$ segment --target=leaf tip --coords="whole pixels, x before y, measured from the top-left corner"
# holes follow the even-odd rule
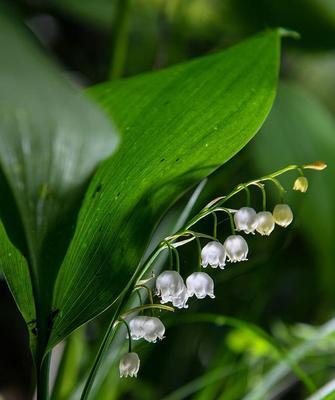
[[[282,37],[287,37],[292,38],[296,40],[299,40],[301,37],[300,33],[296,31],[288,29],[281,27],[279,27],[278,30],[279,35]]]

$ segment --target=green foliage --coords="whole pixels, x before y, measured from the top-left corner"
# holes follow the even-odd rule
[[[76,232],[64,260],[57,279],[53,308],[60,311],[55,318],[49,347],[62,339],[74,329],[104,310],[116,300],[133,277],[151,233],[160,217],[182,192],[217,168],[241,149],[260,127],[268,113],[273,101],[277,81],[280,31],[269,31],[228,50],[158,72],[98,86],[90,92],[111,116],[122,134],[122,144],[120,150],[100,167],[89,188],[79,216]]]
[[[72,232],[73,226],[82,196],[88,181],[98,163],[116,148],[117,138],[110,123],[96,106],[72,87],[62,74],[40,51],[37,45],[33,43],[19,23],[4,13],[0,15],[1,34],[0,43],[2,58],[0,69],[0,132],[1,192],[1,218],[7,233],[1,228],[1,266],[13,294],[33,336],[36,336],[36,323],[41,340],[46,340],[50,323],[51,303],[54,282]]]

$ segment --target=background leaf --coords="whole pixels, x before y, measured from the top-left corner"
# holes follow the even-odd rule
[[[77,91],[52,63],[43,55],[18,22],[4,12],[0,16],[1,33],[0,38],[1,63],[0,68],[0,141],[1,191],[3,195],[0,201],[1,215],[7,233],[13,245],[9,243],[1,229],[1,245],[5,250],[1,259],[2,268],[20,309],[27,322],[33,317],[34,303],[36,307],[40,335],[46,335],[48,317],[55,278],[73,229],[73,224],[84,189],[97,164],[114,150],[118,141],[110,123],[96,106]],[[15,261],[11,263],[9,252],[13,254]]]
[[[181,193],[225,162],[244,146],[258,130],[268,113],[274,97],[278,75],[280,35],[278,31],[269,31],[228,50],[162,71],[98,86],[90,92],[107,111],[115,121],[123,135],[123,145],[113,158],[103,163],[91,184],[79,216],[76,232],[58,276],[53,307],[60,311],[55,319],[49,346],[54,345],[77,327],[101,312],[115,300],[129,282],[137,267],[154,226],[162,214]]]

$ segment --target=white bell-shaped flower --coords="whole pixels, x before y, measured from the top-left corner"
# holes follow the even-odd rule
[[[238,235],[231,235],[225,240],[224,245],[229,261],[232,262],[246,261],[247,259],[248,249],[248,245],[244,238],[242,236]]]
[[[217,241],[211,241],[205,245],[201,252],[201,263],[204,268],[209,264],[212,268],[217,268],[218,266],[222,269],[224,268],[225,264],[226,257],[226,253],[225,249],[223,245]]]
[[[157,295],[161,297],[161,303],[163,304],[168,302],[172,302],[175,307],[182,308],[186,306],[187,298],[187,291],[183,280],[179,273],[175,271],[164,271],[157,277],[156,284]]]
[[[153,317],[146,317],[146,320],[143,326],[144,336],[143,336],[146,341],[155,343],[158,339],[162,340],[164,337],[165,331],[165,327],[159,318]]]
[[[129,326],[132,340],[138,340],[143,338],[145,333],[144,329],[144,325],[148,317],[144,316],[136,316],[129,321]]]
[[[215,298],[214,291],[214,282],[212,278],[207,274],[203,272],[193,272],[186,280],[186,284],[188,292],[188,296],[191,297],[194,295],[199,299],[204,299],[207,295],[212,298]]]
[[[275,225],[275,221],[273,216],[271,212],[265,211],[263,211],[258,213],[256,218],[257,222],[257,229],[256,227],[257,232],[263,235],[269,236],[274,229]]]
[[[237,211],[234,215],[234,220],[236,228],[239,231],[243,231],[247,234],[252,233],[254,232],[257,226],[256,216],[256,212],[253,208],[249,207],[243,207]]]
[[[273,216],[276,223],[277,224],[283,227],[287,227],[293,220],[293,214],[291,208],[286,204],[277,204],[274,209],[273,212]]]
[[[163,339],[165,331],[165,328],[163,324],[159,319],[155,317],[141,316],[136,316],[130,320],[129,325],[132,340],[138,340],[143,338],[149,342],[156,342],[157,339]]]
[[[129,352],[122,357],[120,361],[119,366],[120,377],[137,377],[137,374],[139,370],[140,364],[140,360],[137,354],[133,352]]]
[[[187,302],[189,297],[188,294],[186,286],[184,284],[184,287],[182,291],[179,295],[174,298],[173,298],[172,302],[173,306],[181,309],[182,308],[188,308]]]

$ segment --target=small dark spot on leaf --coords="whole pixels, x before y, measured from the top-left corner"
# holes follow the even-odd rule
[[[53,310],[51,314],[51,318],[53,319],[57,316],[60,311],[59,309],[54,309],[56,310]]]
[[[165,158],[162,158],[160,161],[160,163],[164,162],[165,160]]]
[[[176,162],[180,161],[180,158],[178,158],[177,157]]]
[[[100,192],[102,188],[102,184],[100,183],[96,188],[92,196],[94,198],[96,194]]]

